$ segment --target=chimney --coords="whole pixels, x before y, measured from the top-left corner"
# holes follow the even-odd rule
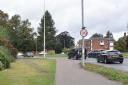
[[[126,37],[126,31],[124,34],[124,37]]]

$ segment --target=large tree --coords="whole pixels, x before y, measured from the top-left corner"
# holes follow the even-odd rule
[[[20,51],[27,52],[25,51],[30,51],[34,50],[34,45],[35,47],[34,42],[33,33],[33,29],[31,27],[31,22],[30,24],[29,20],[23,20],[22,22],[20,15],[16,15],[12,16],[12,17],[9,21],[10,30],[9,28],[10,32],[10,36],[11,42],[14,46],[16,48]]]
[[[60,41],[64,49],[65,48],[70,48],[74,46],[74,38],[70,36],[69,32],[65,31],[63,32],[62,32],[58,35],[56,37],[57,41]]]
[[[51,15],[47,10],[45,13],[45,32],[46,40],[45,38],[46,44],[46,49],[49,50],[54,49],[55,44],[55,40],[56,28],[54,26],[55,23],[54,22]],[[38,40],[38,50],[43,50],[43,45],[44,41],[43,43],[44,37],[44,15],[41,20],[40,25],[38,29],[38,35],[39,33]]]
[[[4,12],[1,10],[0,11],[0,26],[8,27],[7,23],[8,24],[9,17],[8,14]]]

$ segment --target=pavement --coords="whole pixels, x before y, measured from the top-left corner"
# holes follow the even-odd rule
[[[74,60],[62,59],[57,59],[57,63],[56,74],[56,85],[123,85],[119,82],[109,80],[106,78],[98,74],[91,72],[85,70],[81,68],[79,64],[81,62],[79,61]]]

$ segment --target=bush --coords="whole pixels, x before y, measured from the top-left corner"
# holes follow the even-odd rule
[[[13,59],[13,57],[12,57],[10,52],[9,51],[9,50],[4,47],[1,46],[0,49],[0,61],[3,65],[3,69],[4,67],[5,69],[10,67],[10,64]]]
[[[68,54],[69,50],[68,48],[64,48],[63,51],[65,54]]]
[[[55,51],[54,50],[50,50],[49,52],[48,50],[48,55],[55,55]]]
[[[3,68],[3,64],[0,60],[0,71],[3,70],[4,66]]]

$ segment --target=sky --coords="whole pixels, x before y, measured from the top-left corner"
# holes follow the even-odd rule
[[[128,31],[127,30],[128,18],[128,0],[84,0],[84,24],[86,28],[87,26],[88,33],[87,37],[84,38],[87,39],[95,33],[99,33],[105,35],[108,30],[110,30],[113,34],[114,38],[117,40],[118,38],[123,36],[124,32]],[[76,42],[80,39],[81,39],[80,33],[81,27],[81,0],[46,0],[46,10],[48,10],[50,12],[55,23],[55,26],[57,30],[57,34],[64,31],[68,31],[73,38],[74,36]],[[44,13],[44,0],[0,0],[0,9],[9,14],[9,16],[14,16],[12,15],[18,14],[22,17],[23,21],[25,19],[29,19],[32,24],[32,28],[33,26],[35,31],[36,31],[42,17]]]

